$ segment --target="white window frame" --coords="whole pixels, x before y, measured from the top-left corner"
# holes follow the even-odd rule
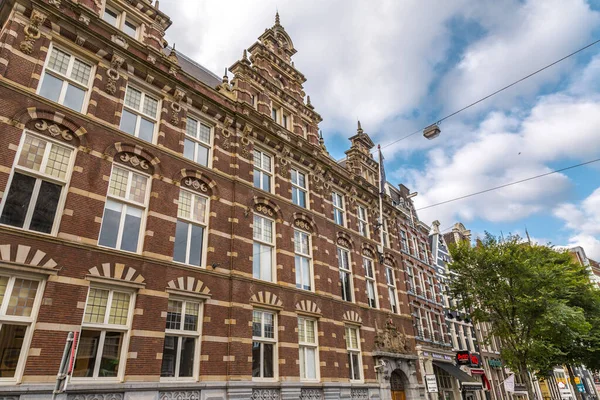
[[[261,325],[262,336],[254,336],[254,332],[252,332],[252,342],[257,342],[271,344],[273,345],[273,377],[252,377],[252,381],[273,382],[278,380],[279,375],[278,358],[279,354],[278,349],[278,314],[274,311],[263,309],[257,309],[253,309],[253,312],[261,312]],[[273,324],[274,338],[268,338],[264,337],[264,314],[267,313],[273,315]],[[261,363],[260,361],[261,369],[261,376],[264,369],[264,347],[261,345]]]
[[[193,205],[194,197],[200,197],[206,199],[206,208],[203,222],[199,222],[192,218],[184,217],[179,215],[179,209],[177,218],[189,224],[187,233],[186,256],[186,261],[182,263],[173,259],[174,262],[201,268],[206,268],[208,230],[208,226],[210,215],[210,197],[199,194],[199,193],[181,188],[180,191],[184,191],[192,195],[192,205],[191,210],[193,215],[194,210]],[[189,264],[191,239],[191,233],[192,225],[200,226],[203,227],[203,233],[201,255],[201,265],[197,266],[193,264]]]
[[[277,282],[276,254],[276,221],[261,214],[255,212],[253,220],[253,243],[256,242],[262,245],[268,246],[271,250],[271,268],[272,280],[268,281],[259,277],[254,277],[254,272],[252,278],[268,282]],[[256,218],[262,219],[262,225],[261,230],[265,231],[264,230],[264,222],[271,222],[272,240],[273,241],[269,242],[261,238],[256,238],[254,234],[254,224],[256,224]],[[254,254],[253,256],[253,263],[254,261]]]
[[[338,191],[334,190],[332,193],[333,218],[334,223],[344,227],[346,226],[347,222],[345,206],[345,196]],[[336,211],[340,213],[342,219],[341,224],[337,221],[336,216]]]
[[[112,5],[108,5],[106,1],[101,13],[101,19],[108,24],[114,27],[129,37],[138,40],[140,35],[141,25],[136,19],[132,19],[130,14],[124,10],[120,11]],[[117,16],[117,25],[114,25],[104,19],[104,15],[107,8]],[[123,28],[126,21],[136,26],[136,31],[134,37],[127,34]]]
[[[314,292],[315,290],[314,275],[314,271],[312,251],[312,236],[309,232],[301,230],[296,228],[294,231],[294,247],[295,257],[300,257],[305,259],[308,261],[308,265],[309,271],[308,270],[310,289],[308,290],[303,288],[302,282],[299,283],[297,280],[298,271],[296,271],[296,288],[302,290]],[[299,251],[296,245],[296,234],[301,235],[305,235],[308,240],[308,252],[306,253]],[[300,271],[300,276],[303,276],[302,271]],[[297,264],[294,269],[298,268]],[[302,285],[299,288],[298,285]]]
[[[214,126],[206,122],[202,119],[194,115],[196,114],[188,114],[186,122],[185,139],[189,140],[194,143],[194,157],[193,162],[199,165],[203,165],[197,162],[198,151],[198,147],[200,146],[208,149],[207,158],[207,165],[204,166],[212,169],[213,159],[214,133]],[[196,133],[198,136],[202,124],[210,129],[210,135],[208,143],[204,142],[196,137],[188,136],[187,127],[188,125],[187,120],[191,119],[197,122],[197,128]]]
[[[408,240],[407,232],[406,231],[401,229],[400,231],[401,245],[401,250],[407,253],[410,253],[410,248]]]
[[[178,350],[175,362],[175,377],[160,377],[160,381],[175,381],[179,382],[184,381],[193,381],[195,382],[199,380],[202,334],[204,304],[203,300],[195,298],[188,298],[181,296],[169,296],[170,301],[182,302],[182,313],[181,326],[179,330],[165,328],[165,336],[176,336],[178,341]],[[197,340],[194,349],[194,362],[193,373],[191,377],[178,377],[180,368],[181,348],[182,337],[193,337]],[[186,305],[189,303],[199,303],[198,318],[198,326],[196,331],[192,331],[184,330]],[[161,366],[161,375],[162,373],[162,364]]]
[[[8,281],[3,298],[0,304],[0,324],[25,325],[27,326],[21,350],[18,359],[14,377],[8,377],[0,378],[0,384],[7,383],[12,384],[21,383],[34,331],[34,325],[37,320],[39,310],[43,296],[46,280],[35,275],[24,273],[14,273],[11,271],[1,270],[0,275],[8,277]],[[15,279],[24,279],[38,282],[38,285],[32,307],[31,315],[29,317],[6,315],[7,310],[14,285]]]
[[[145,230],[148,210],[148,206],[151,189],[152,177],[139,171],[118,163],[113,163],[109,179],[107,191],[106,200],[112,200],[120,203],[127,207],[131,206],[142,209],[142,213],[140,226],[140,230],[137,249],[134,253],[139,253],[143,248],[145,236]],[[110,181],[115,167],[118,167],[128,171],[129,175],[126,191],[126,195],[128,196],[132,180],[131,178],[133,173],[140,175],[147,178],[145,198],[143,204],[132,200],[119,197],[110,194]],[[124,208],[121,213],[121,217],[115,250],[133,253],[129,251],[120,249],[122,242],[123,230],[126,213],[126,208]],[[105,219],[106,203],[105,205],[100,230],[101,234]],[[102,247],[111,248],[113,247],[104,246],[99,244],[100,234],[98,235],[98,246]]]
[[[383,243],[384,247],[389,248],[391,248],[390,243],[390,238],[388,230],[388,220],[385,218],[383,218],[383,220],[381,228],[383,231]]]
[[[377,310],[379,307],[377,284],[375,270],[374,261],[369,257],[363,255],[363,268],[365,276],[366,287],[367,301],[368,306]],[[374,304],[370,304],[369,287],[371,287],[373,291],[373,298]],[[368,274],[370,269],[370,275]]]
[[[360,204],[357,207],[358,232],[364,237],[370,238],[367,208]]]
[[[416,283],[414,271],[414,267],[411,265],[407,265],[406,268],[406,273],[408,277],[408,279],[407,279],[410,284],[411,288],[407,290],[412,293],[416,294]]]
[[[257,170],[260,175],[261,179],[260,180],[262,186],[263,179],[262,178],[265,175],[269,177],[269,190],[265,190],[264,188],[255,186],[254,183],[254,175],[253,178],[253,187],[267,192],[269,193],[273,193],[274,187],[273,189],[274,183],[273,179],[274,173],[274,157],[271,153],[266,152],[259,148],[253,148],[253,156],[255,158],[257,152],[260,153],[260,166],[257,166],[254,162],[254,158],[253,159],[253,175],[257,173]],[[265,155],[270,157],[270,165],[271,171],[268,171],[262,167],[263,163],[263,158]]]
[[[100,340],[97,346],[93,377],[71,377],[75,382],[88,381],[108,381],[112,382],[124,380],[126,365],[133,319],[133,313],[135,308],[136,298],[136,291],[129,288],[118,286],[118,287],[101,284],[93,284],[88,289],[81,326],[80,333],[85,329],[95,331],[101,331]],[[123,333],[121,352],[119,356],[119,363],[117,377],[97,377],[100,367],[101,357],[97,356],[102,354],[104,350],[105,335],[107,331],[119,331]],[[84,322],[90,293],[92,289],[104,290],[108,290],[109,294],[105,310],[104,323],[88,323]],[[108,321],[110,314],[114,292],[126,293],[130,295],[129,302],[129,307],[126,325],[109,324]],[[74,366],[78,355],[80,341],[79,339],[75,355]]]
[[[358,368],[359,375],[359,379],[348,379],[352,382],[356,382],[356,383],[364,381],[364,373],[362,368],[363,364],[361,348],[360,333],[360,326],[346,325],[345,326],[346,346],[347,354],[358,354],[358,366],[354,366],[349,364],[349,372],[351,372],[354,368]],[[356,333],[357,348],[350,347],[350,341],[348,338],[349,330],[354,330]],[[348,360],[350,362],[351,358],[350,356]]]
[[[299,335],[299,352],[305,351],[304,359],[306,362],[306,349],[313,349],[315,353],[315,378],[313,379],[303,377],[300,368],[300,382],[320,382],[320,361],[319,357],[318,330],[318,322],[315,318],[310,318],[299,315],[298,318],[298,325],[304,324],[304,332],[306,332],[306,326],[308,323],[313,324],[314,331],[315,335],[315,342],[311,343],[306,341],[302,341]],[[306,372],[306,364],[304,367],[305,374]]]
[[[162,99],[139,85],[128,83],[125,89],[125,97],[129,88],[141,92],[140,105],[141,109],[137,110],[125,104],[125,99],[123,99],[121,114],[121,119],[119,123],[119,128],[122,132],[135,137],[145,142],[147,142],[145,139],[140,138],[140,131],[141,119],[145,117],[154,123],[154,129],[152,135],[152,140],[147,143],[149,143],[156,144],[157,138],[157,131],[159,130],[160,118],[162,111]],[[123,115],[123,111],[126,110],[136,116],[136,124],[133,135],[125,131],[121,130],[120,126]],[[145,113],[144,114],[143,107],[147,96],[157,101],[157,114],[153,116]]]
[[[390,311],[393,313],[399,314],[400,312],[398,298],[398,294],[396,284],[395,272],[393,267],[388,265],[383,265],[386,269],[386,282],[388,289],[388,295],[390,303]],[[394,312],[394,305],[396,309]]]
[[[46,72],[51,75],[63,80],[61,91],[57,103],[76,112],[86,114],[88,107],[96,72],[96,64],[76,54],[72,51],[56,45],[51,41],[43,67],[43,68],[36,92],[36,94],[41,95],[40,93]],[[71,55],[69,62],[68,69],[64,75],[54,70],[48,69],[48,66],[53,48]],[[81,110],[75,110],[63,105],[69,83],[85,91],[84,97]],[[90,66],[90,75],[88,79],[87,86],[70,78],[75,59],[79,59],[81,62]]]
[[[53,225],[50,233],[46,233],[37,231],[32,231],[40,234],[47,235],[56,236],[58,232],[60,225],[68,191],[69,190],[73,168],[77,154],[77,149],[72,146],[45,136],[37,134],[28,130],[24,130],[21,136],[18,148],[15,155],[11,172],[4,193],[0,202],[0,215],[2,215],[8,196],[11,187],[15,172],[32,177],[36,179],[32,193],[31,199],[37,199],[42,181],[46,180],[51,183],[62,185],[61,195],[58,202]],[[47,142],[43,161],[40,167],[40,172],[18,165],[19,158],[23,149],[27,134]],[[52,144],[67,148],[71,151],[71,156],[69,161],[69,165],[65,174],[65,181],[44,173],[47,163]],[[14,229],[29,230],[35,206],[35,202],[30,201],[29,208],[26,215],[23,227],[17,227],[10,225],[0,225],[1,226],[9,226]]]
[[[354,292],[353,276],[352,269],[351,253],[350,250],[343,247],[337,246],[338,267],[339,271],[344,273],[348,275],[349,279],[348,280],[350,286],[349,291],[350,289],[350,299],[345,299],[341,295],[342,300],[347,302],[354,303],[355,299]],[[343,257],[340,256],[344,253],[347,253],[348,268],[342,268],[344,263],[343,262]],[[340,278],[339,280],[342,290],[343,294],[343,285]]]
[[[306,209],[310,209],[309,186],[308,178],[308,174],[301,170],[295,167],[292,167],[290,173],[290,180],[292,187],[292,203],[298,206]],[[293,194],[294,190],[304,193],[305,202],[305,206],[300,205],[293,201]],[[303,187],[298,184],[298,182],[294,182],[292,177],[295,170],[297,178],[299,174],[304,176],[305,187]],[[298,181],[298,178],[295,180]]]
[[[411,239],[413,243],[413,250],[412,255],[417,258],[420,259],[419,254],[419,250],[418,241],[414,235],[411,235]]]

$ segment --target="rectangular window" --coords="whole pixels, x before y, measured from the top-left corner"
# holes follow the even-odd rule
[[[253,229],[253,237],[254,241],[253,246],[253,278],[274,282],[274,241],[275,236],[274,227],[274,221],[254,214]]]
[[[386,283],[388,287],[388,294],[391,310],[394,313],[398,313],[397,298],[397,294],[394,271],[392,267],[386,265]]]
[[[358,229],[359,233],[363,236],[367,238],[369,238],[369,233],[368,218],[367,211],[366,207],[360,205],[357,207]]]
[[[275,122],[278,122],[278,119],[279,111],[274,105],[271,110],[271,114],[272,118]]]
[[[400,230],[401,243],[402,251],[409,253],[409,247],[408,243],[407,236],[406,232],[404,230]]]
[[[106,7],[104,11],[102,19],[114,26],[118,29],[122,31],[129,36],[137,39],[138,33],[138,25],[130,19],[125,11],[118,11],[112,8]]]
[[[170,378],[191,378],[197,376],[197,370],[195,368],[198,353],[201,309],[201,305],[199,302],[180,300],[168,300],[168,306],[164,345],[162,358],[161,377]]]
[[[340,281],[341,292],[341,296],[343,300],[351,302],[353,301],[352,290],[353,292],[352,283],[352,275],[350,263],[350,255],[349,251],[343,248],[338,247],[337,250],[338,261]]]
[[[407,278],[408,278],[406,282],[407,286],[407,291],[410,292],[414,293],[416,289],[416,282],[413,269],[411,266],[407,266],[406,269]]]
[[[382,226],[383,232],[383,246],[387,248],[389,248],[390,247],[389,242],[388,223],[387,219],[384,219],[383,222]]]
[[[295,264],[296,286],[298,288],[306,290],[312,290],[312,262],[311,255],[310,234],[298,230],[294,230],[295,258]]]
[[[52,46],[45,67],[38,93],[44,97],[79,112],[83,112],[84,105],[86,97],[90,84],[90,79],[92,75],[92,66],[88,63],[74,56],[69,53]]]
[[[377,308],[377,292],[375,276],[373,266],[373,260],[365,257],[363,257],[363,266],[365,274],[366,284],[366,290],[368,302],[369,306],[373,308]]]
[[[117,378],[121,374],[127,347],[126,341],[129,331],[131,311],[133,307],[133,293],[96,287],[90,287],[88,294],[73,373],[74,378]]]
[[[419,245],[419,255],[421,260],[427,263],[428,263],[428,258],[427,253],[426,246],[424,242],[420,242]]]
[[[134,136],[151,143],[153,142],[156,127],[160,109],[158,100],[144,92],[131,86],[127,86],[122,113],[120,125],[121,130]]]
[[[347,349],[348,353],[349,377],[350,381],[358,381],[362,379],[361,368],[361,360],[360,339],[359,332],[357,327],[350,327],[346,326],[345,328]]]
[[[254,149],[253,153],[254,171],[253,173],[254,187],[261,189],[268,192],[271,192],[272,168],[272,156],[269,155],[259,150]]]
[[[0,280],[0,354],[1,358],[0,378],[16,378],[22,368],[26,358],[27,348],[31,333],[31,326],[35,319],[39,305],[39,299],[42,293],[40,281],[16,276],[1,275]]]
[[[344,196],[336,192],[332,192],[333,213],[334,221],[337,225],[345,226],[345,213],[344,200]]]
[[[300,370],[300,379],[304,381],[307,380],[315,381],[319,379],[318,371],[319,367],[318,356],[317,328],[317,321],[313,319],[309,319],[304,317],[298,317],[299,356]]]
[[[190,117],[187,118],[186,131],[184,145],[184,157],[204,166],[209,166],[210,155],[211,149],[212,129],[210,126]]]
[[[289,117],[287,114],[283,113],[282,116],[282,120],[281,124],[284,128],[289,129],[288,123]]]
[[[412,242],[412,255],[418,258],[419,256],[418,251],[419,253],[418,243],[417,239],[413,236],[411,236]]]
[[[0,218],[0,223],[33,231],[45,233],[52,233],[57,224],[64,188],[69,178],[72,166],[73,150],[67,147],[25,132],[17,155],[7,195],[2,200],[2,212]]]
[[[276,348],[277,342],[276,333],[277,329],[276,322],[276,317],[274,313],[265,311],[253,310],[252,337],[252,378],[274,378],[276,374],[277,349]]]
[[[202,266],[207,220],[208,198],[185,190],[180,190],[178,210],[178,218],[176,226],[173,260],[182,263],[198,266]]]
[[[98,244],[104,246],[137,253],[141,245],[140,235],[142,231],[143,219],[147,204],[148,177],[117,165],[113,165],[109,186]]]
[[[303,173],[293,168],[291,170],[292,196],[292,202],[297,205],[301,207],[307,208],[307,185],[306,174]]]

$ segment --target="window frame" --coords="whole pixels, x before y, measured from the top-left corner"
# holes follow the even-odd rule
[[[364,380],[363,362],[362,357],[361,344],[360,327],[346,324],[345,326],[346,350],[348,355],[353,354],[357,354],[359,379],[353,379],[349,377],[349,381],[352,383],[362,383]],[[349,334],[349,330],[354,330],[356,333],[357,348],[351,348],[350,345]],[[349,371],[351,375],[354,368],[352,364],[350,364],[351,357],[349,357]]]
[[[304,208],[310,210],[309,184],[308,174],[302,170],[293,166],[290,169],[290,181],[292,188],[292,193],[291,200],[292,198],[292,203],[299,207]],[[294,188],[299,192],[303,192],[304,194],[305,205],[303,206],[294,202],[293,198]],[[293,179],[294,171],[295,171],[297,178],[299,173],[304,176],[305,187],[300,186],[298,183],[294,183]],[[298,181],[298,178],[295,180]]]
[[[253,244],[256,242],[262,245],[270,247],[271,251],[271,257],[270,255],[271,265],[271,274],[272,278],[271,280],[267,280],[260,278],[254,277],[254,270],[253,273],[253,278],[261,281],[277,283],[276,251],[276,220],[266,217],[265,215],[254,212],[253,221],[253,234],[252,238]],[[256,218],[260,218],[271,223],[272,240],[271,243],[268,242],[263,239],[258,239],[254,237],[254,233]],[[254,262],[254,253],[253,255],[253,264]],[[258,271],[261,271],[260,267]],[[263,230],[265,228],[260,228]]]
[[[76,112],[83,114],[87,114],[90,99],[97,67],[96,63],[90,61],[84,57],[79,56],[76,52],[51,42],[46,55],[36,91],[36,94],[46,99]],[[46,73],[47,73],[63,81],[59,98],[56,102],[41,95],[41,91]],[[64,105],[64,101],[69,83],[85,91],[83,100],[81,110],[76,110]],[[61,51],[70,55],[69,63],[66,71],[64,75],[59,72],[49,69],[48,66],[53,49]],[[87,86],[80,83],[70,77],[75,59],[79,59],[83,63],[90,66],[90,75],[88,78]]]
[[[300,340],[299,327],[298,330],[298,338],[299,354],[304,350],[302,349],[310,348],[314,350],[315,354],[315,377],[314,379],[302,377],[302,369],[300,369],[300,382],[320,382],[320,367],[318,331],[318,320],[314,318],[307,317],[302,315],[298,315],[298,326],[300,326],[300,321],[302,320],[304,324],[304,332],[306,332],[306,323],[312,323],[314,328],[315,338],[315,342],[313,343],[308,342]],[[304,370],[306,375],[306,364]],[[303,359],[306,361],[306,354]],[[300,361],[300,355],[299,358]]]
[[[383,218],[383,221],[381,227],[383,234],[383,246],[386,248],[391,248],[390,236],[389,233],[388,226],[388,222],[387,218]]]
[[[336,252],[338,259],[338,269],[341,276],[342,272],[348,275],[349,289],[351,299],[344,299],[344,296],[340,296],[342,299],[342,301],[346,301],[352,303],[356,302],[355,301],[354,287],[353,278],[352,265],[351,256],[351,252],[350,250],[340,246],[336,246]],[[342,268],[343,263],[342,258],[344,257],[340,257],[340,253],[345,253],[343,252],[347,253],[348,268]],[[342,294],[345,293],[343,284],[340,276],[339,280],[342,291]]]
[[[137,298],[137,292],[135,289],[122,286],[118,286],[94,282],[88,288],[82,320],[80,327],[79,336],[84,329],[101,332],[96,352],[96,356],[93,375],[92,377],[76,377],[71,374],[71,379],[77,382],[101,382],[105,381],[112,382],[116,381],[120,382],[124,379],[132,327],[134,310]],[[110,316],[110,311],[112,307],[112,300],[114,296],[114,292],[125,293],[129,294],[129,306],[127,318],[127,323],[123,325],[104,323],[88,323],[84,322],[91,289],[104,290],[109,290],[109,296],[106,304],[105,317],[105,322]],[[102,357],[97,356],[104,353],[104,345],[107,331],[118,331],[123,333],[123,337],[119,357],[118,371],[116,377],[97,377]],[[79,337],[76,350],[73,367],[75,367],[81,341]]]
[[[121,114],[118,128],[121,132],[134,137],[146,143],[156,144],[157,140],[157,133],[160,129],[160,120],[162,112],[162,100],[161,96],[157,95],[136,82],[131,80],[125,85],[125,96],[122,101]],[[152,134],[152,141],[147,141],[140,137],[140,130],[141,120],[145,118],[151,120],[154,124],[154,128]],[[125,99],[129,88],[141,92],[140,103],[141,110],[137,110],[127,105]],[[123,119],[123,114],[125,110],[135,115],[136,119],[136,122],[133,134],[126,131],[121,128],[121,124]],[[143,109],[146,97],[149,97],[157,101],[157,114],[154,116],[144,113]]]
[[[361,204],[357,204],[357,212],[358,230],[359,234],[364,237],[368,239],[370,238],[370,233],[367,207]],[[362,232],[364,228],[364,233]],[[364,213],[360,211],[364,211]]]
[[[299,283],[297,281],[298,272],[297,269],[298,267],[295,262],[296,276],[296,288],[304,291],[315,292],[314,271],[313,255],[312,246],[312,237],[311,233],[294,227],[294,250],[295,260],[297,256],[308,260],[308,265],[309,271],[308,271],[310,283],[310,289],[305,289],[302,287],[298,287]],[[301,235],[306,235],[308,242],[308,253],[302,253],[297,250],[296,243],[296,233],[299,233]],[[300,272],[300,276],[303,276],[302,272]]]
[[[99,231],[97,245],[100,247],[108,248],[128,253],[139,254],[142,250],[144,245],[145,231],[147,219],[150,194],[152,186],[152,176],[141,172],[140,171],[126,166],[122,164],[113,162],[111,168],[106,195],[106,199]],[[131,206],[135,208],[141,208],[142,211],[137,248],[135,252],[121,249],[123,234],[123,229],[125,222],[126,210],[121,212],[121,219],[119,223],[119,230],[117,236],[117,240],[116,247],[111,247],[100,244],[100,237],[105,220],[106,205],[109,200],[120,203],[127,207]],[[143,204],[127,199],[115,196],[110,194],[110,183],[115,166],[124,169],[129,172],[128,184],[126,190],[128,195],[131,184],[131,177],[133,172],[147,178],[145,198]]]
[[[375,309],[379,309],[379,303],[377,286],[376,275],[376,270],[374,264],[374,260],[371,258],[364,255],[362,256],[364,275],[365,273],[365,279],[367,299],[367,303],[369,307]],[[374,298],[373,299],[374,304],[371,304],[371,300],[369,297],[369,282],[372,286],[373,294]],[[369,267],[372,276],[369,276]]]
[[[131,18],[131,14],[125,10],[118,11],[119,9],[111,4],[110,5],[105,2],[103,7],[102,7],[100,19],[117,29],[128,37],[139,41],[141,26],[142,25],[136,18]],[[104,20],[104,15],[107,9],[116,15],[116,25],[114,25],[108,21]],[[123,28],[127,21],[136,26],[136,31],[134,36],[129,35]]]
[[[204,119],[197,116],[197,114],[190,111],[186,118],[186,128],[184,132],[184,155],[185,153],[185,139],[189,140],[194,143],[194,158],[195,159],[191,160],[185,156],[183,157],[199,165],[203,166],[207,168],[212,168],[213,161],[214,143],[214,137],[215,127]],[[189,136],[187,132],[188,124],[189,119],[195,120],[198,125],[196,132],[197,136],[199,134],[201,125],[208,127],[210,131],[209,143],[205,143],[196,137]],[[204,147],[208,149],[207,158],[207,166],[197,162],[198,150],[198,146]]]
[[[41,135],[26,129],[24,129],[21,136],[11,169],[9,178],[5,187],[4,193],[0,202],[0,216],[3,214],[15,173],[19,173],[36,179],[30,199],[29,207],[22,227],[18,227],[4,224],[0,224],[0,226],[34,232],[44,235],[56,236],[59,230],[66,199],[70,186],[72,173],[77,155],[77,148],[73,146],[46,136]],[[28,135],[47,142],[42,164],[40,166],[40,171],[46,167],[48,160],[48,156],[51,150],[52,145],[57,145],[69,149],[71,154],[64,181],[45,173],[40,172],[18,165],[20,155],[21,155],[27,134]],[[30,230],[31,220],[36,203],[30,201],[35,198],[37,203],[41,182],[45,180],[55,184],[62,185],[61,193],[59,197],[52,228],[50,233]]]
[[[253,168],[253,188],[261,190],[272,194],[274,190],[274,156],[270,153],[265,151],[260,148],[254,147],[253,152],[253,158],[252,162]],[[257,171],[259,172],[261,177],[260,181],[262,186],[263,179],[261,178],[265,175],[269,177],[269,190],[263,189],[265,188],[255,186],[254,181],[255,175]],[[263,159],[265,155],[270,157],[270,166],[271,170],[270,172],[266,170],[262,167],[263,163]],[[254,158],[257,152],[261,154],[261,158],[260,167],[254,163]]]
[[[333,219],[334,223],[343,227],[346,227],[347,222],[345,202],[345,197],[340,191],[336,190],[332,190],[332,197],[331,201],[333,208]],[[342,220],[340,224],[336,218],[336,211],[341,215]],[[342,205],[336,204],[336,198],[339,198],[339,203]]]
[[[1,276],[9,277],[0,306],[0,325],[8,324],[15,325],[26,326],[26,330],[13,377],[0,377],[0,384],[8,383],[13,384],[20,384],[22,380],[34,332],[34,326],[37,320],[46,284],[46,279],[37,275],[19,271],[3,270],[0,273]],[[37,281],[38,285],[32,306],[32,310],[29,317],[5,315],[6,313],[14,287],[14,283],[16,279],[21,279],[33,281]]]
[[[395,274],[395,271],[393,267],[389,265],[383,265],[386,269],[386,284],[388,288],[388,295],[390,303],[390,311],[395,314],[399,314],[400,312],[397,286]],[[393,299],[394,303],[391,303]],[[397,309],[394,311],[394,307]]]
[[[273,382],[278,380],[279,376],[278,358],[279,354],[278,349],[278,313],[272,310],[256,308],[252,310],[254,318],[254,312],[261,312],[261,331],[262,337],[254,336],[254,332],[252,332],[252,343],[257,342],[263,344],[265,343],[273,345],[273,377],[256,377],[252,376],[252,381],[267,382]],[[264,337],[264,314],[267,313],[273,315],[273,338],[268,338]],[[263,375],[264,369],[264,347],[261,345],[260,365],[261,375]]]
[[[400,230],[401,246],[401,250],[408,254],[410,253],[410,248],[407,233],[405,230],[401,229]]]
[[[183,337],[194,337],[196,340],[194,351],[194,360],[193,373],[191,377],[162,377],[162,360],[161,363],[161,371],[160,382],[183,382],[190,381],[197,382],[200,377],[200,363],[203,325],[204,303],[203,299],[180,296],[170,296],[168,300],[182,302],[182,317],[180,330],[171,329],[167,329],[165,321],[165,336],[173,336],[177,337],[178,343],[178,350],[175,362],[176,376],[180,370],[181,352],[181,342]],[[198,325],[196,331],[183,330],[184,324],[186,307],[187,303],[198,303],[199,307],[198,314]]]
[[[179,198],[178,201],[178,207],[177,220],[181,220],[188,224],[187,240],[186,247],[186,261],[182,262],[174,260],[174,253],[173,256],[173,262],[198,268],[206,268],[208,232],[210,216],[210,197],[191,190],[187,190],[182,187],[179,190],[192,194],[192,203],[194,197],[201,197],[206,199],[206,203],[204,219],[203,223],[197,221],[191,218],[179,216]],[[203,232],[201,254],[201,258],[200,265],[190,264],[189,261],[190,255],[191,233],[192,225],[200,226],[203,228]],[[173,254],[175,251],[175,246],[173,249]]]

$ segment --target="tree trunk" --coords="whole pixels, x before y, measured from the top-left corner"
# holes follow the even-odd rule
[[[567,368],[569,375],[569,380],[575,394],[576,400],[582,400],[582,395],[579,391],[575,382],[575,375],[571,365],[567,363]]]
[[[536,400],[537,398],[535,391],[533,387],[533,383],[531,379],[530,378],[526,365],[522,364],[519,369],[519,373],[521,377],[521,379],[525,384],[527,389],[529,400]]]

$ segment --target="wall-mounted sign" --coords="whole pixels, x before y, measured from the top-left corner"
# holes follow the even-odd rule
[[[501,368],[502,366],[502,361],[499,359],[489,359],[488,362],[489,366],[495,368]]]
[[[468,351],[458,351],[456,354],[456,361],[457,365],[470,365],[470,352]]]
[[[438,389],[436,377],[435,375],[426,375],[425,378],[426,382],[427,390],[430,393],[438,393]]]
[[[479,354],[475,353],[471,353],[469,358],[470,362],[470,367],[475,368],[477,368],[481,366],[481,359]]]

